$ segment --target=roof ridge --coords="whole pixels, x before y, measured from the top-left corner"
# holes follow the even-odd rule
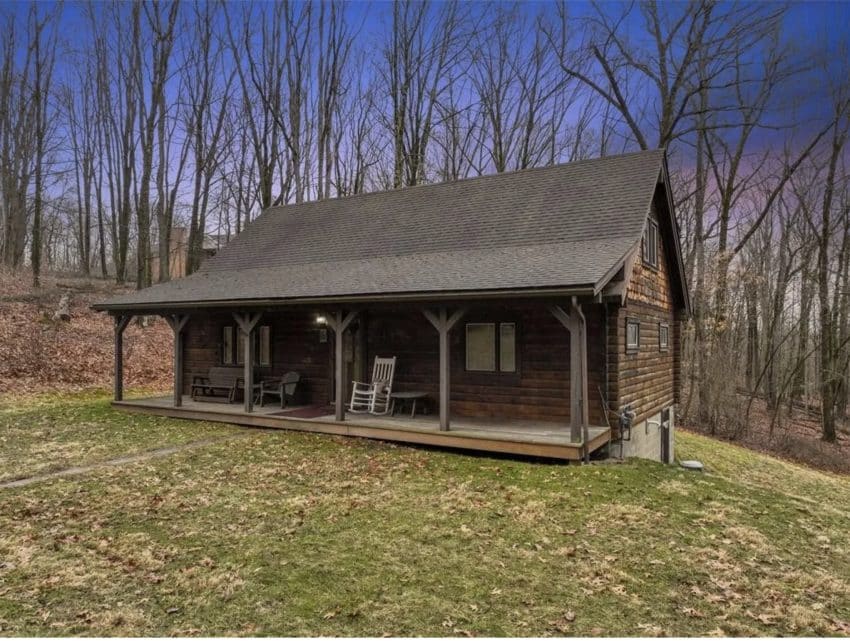
[[[286,203],[278,205],[272,205],[261,212],[260,216],[268,212],[282,211],[287,208],[308,206],[326,203],[330,201],[349,201],[368,197],[393,193],[403,193],[422,188],[445,186],[504,177],[545,171],[611,160],[627,158],[640,155],[666,154],[666,148],[655,148],[583,159],[547,165],[528,167],[511,171],[496,172],[474,176],[469,176],[459,179],[405,186],[394,188],[363,192],[330,198],[309,200],[299,203]]]

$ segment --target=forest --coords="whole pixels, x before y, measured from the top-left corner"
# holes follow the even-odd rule
[[[749,429],[754,402],[766,407],[771,434],[799,411],[817,417],[823,441],[834,442],[848,423],[850,351],[850,61],[844,6],[737,2],[628,3],[304,2],[184,2],[18,3],[0,8],[0,253],[4,269],[28,274],[36,288],[46,272],[67,272],[145,287],[169,276],[169,246],[174,228],[188,228],[188,272],[199,267],[207,234],[227,241],[268,206],[466,178],[649,148],[667,148],[693,309],[687,328],[683,412],[688,421],[713,434],[737,438]]]

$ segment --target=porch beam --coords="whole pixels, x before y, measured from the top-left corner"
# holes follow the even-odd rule
[[[588,428],[589,424],[588,368],[587,349],[587,328],[586,319],[577,297],[573,296],[571,301],[572,311],[571,316],[576,318],[578,332],[579,362],[579,368],[578,383],[572,383],[578,387],[580,396],[581,431],[585,461],[589,462],[589,432]]]
[[[440,431],[446,431],[450,430],[450,359],[449,336],[451,330],[466,313],[466,308],[459,308],[450,315],[445,307],[440,307],[436,313],[427,309],[422,310],[425,317],[432,324],[439,334],[439,405]]]
[[[189,314],[172,314],[164,317],[173,331],[173,406],[178,407],[182,406],[183,375],[183,331],[189,319]]]
[[[113,317],[114,329],[114,400],[119,401],[123,400],[123,333],[132,318],[132,314],[118,314]]]
[[[570,437],[572,442],[578,442],[582,440],[588,423],[587,392],[587,379],[586,336],[585,319],[581,311],[581,307],[577,301],[577,297],[573,297],[571,301],[570,312],[565,311],[561,306],[554,305],[549,308],[554,317],[567,329],[570,335]]]
[[[335,357],[334,361],[335,379],[335,420],[340,421],[345,421],[344,388],[343,347],[343,339],[344,333],[351,323],[357,317],[358,313],[356,310],[349,311],[346,315],[341,309],[331,314],[326,315],[327,323],[333,330],[335,334],[334,339]]]
[[[244,372],[243,376],[244,398],[244,409],[246,413],[253,413],[253,377],[254,367],[253,340],[253,333],[262,316],[261,312],[251,313],[239,313],[233,312],[234,319],[243,333]]]

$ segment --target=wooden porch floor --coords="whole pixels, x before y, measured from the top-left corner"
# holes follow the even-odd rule
[[[281,410],[276,406],[256,407],[252,414],[245,413],[241,403],[232,404],[196,401],[184,395],[182,407],[174,407],[171,396],[149,398],[115,401],[113,406],[127,411],[189,419],[225,422],[258,427],[267,427],[369,438],[401,442],[580,461],[583,453],[583,444],[569,441],[569,426],[548,422],[458,417],[452,419],[450,431],[440,431],[438,418],[434,415],[421,415],[414,418],[405,415],[383,416],[347,413],[345,422],[337,422],[329,405],[327,414],[312,418],[293,417],[279,414]],[[610,441],[609,427],[588,427],[590,452],[594,452]]]

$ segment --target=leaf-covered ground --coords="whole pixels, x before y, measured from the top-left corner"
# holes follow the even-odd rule
[[[7,272],[0,267],[0,398],[61,390],[66,391],[110,387],[112,377],[113,349],[113,322],[107,314],[93,311],[89,306],[129,290],[108,281],[44,274],[42,287],[36,291],[30,286],[31,276],[23,272]],[[124,336],[125,388],[138,387],[167,389],[171,381],[172,332],[166,323],[157,317],[148,317],[148,325],[143,327],[134,322],[127,327]],[[71,320],[66,322],[50,320],[63,293],[71,294]]]
[[[700,475],[648,462],[579,466],[486,457],[308,434],[232,429],[232,436],[173,456],[0,491],[0,633],[8,635],[524,635],[784,635],[850,634],[850,481],[689,434],[678,434],[679,456],[703,459],[710,471]],[[2,430],[65,424],[65,430],[20,443],[2,442],[2,476],[14,477],[33,455],[64,464],[77,457],[61,451],[62,438],[82,443],[80,457],[105,456],[155,443],[202,439],[221,427],[112,413],[99,398],[76,398],[77,411],[46,404],[4,412]]]

